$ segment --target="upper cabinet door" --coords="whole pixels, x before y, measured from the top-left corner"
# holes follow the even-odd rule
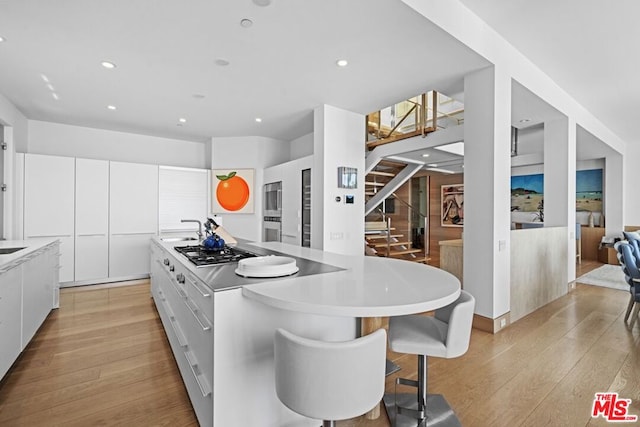
[[[105,160],[97,160],[83,159],[77,158],[76,164],[76,236],[88,236],[107,235],[109,223],[109,162]]]
[[[110,234],[124,234],[157,233],[158,229],[158,166],[156,165],[110,162]]]
[[[24,206],[25,222],[25,238],[52,236],[59,237],[72,237],[74,233],[74,202],[75,158],[32,154],[25,154]]]
[[[159,228],[161,233],[165,232],[195,230],[199,227],[191,223],[181,223],[181,219],[195,219],[204,222],[209,212],[208,196],[209,180],[208,170],[163,166],[159,166]]]

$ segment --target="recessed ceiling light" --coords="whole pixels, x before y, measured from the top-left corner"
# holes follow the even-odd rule
[[[47,83],[47,85],[45,86],[47,86],[49,90],[54,91],[55,91],[55,89],[51,83]]]
[[[521,123],[526,123],[531,121],[531,119],[525,118],[518,121]]]
[[[240,26],[244,28],[248,28],[252,26],[253,25],[253,21],[250,19],[245,18],[240,21]]]
[[[255,118],[255,120],[257,123],[261,123],[262,121],[262,119],[260,118]]]
[[[107,108],[107,109],[111,110],[115,110],[117,109],[116,106],[112,105],[108,105]]]
[[[336,61],[336,65],[339,67],[346,67],[348,65],[348,61],[344,59],[340,59]]]
[[[116,67],[116,65],[114,63],[107,61],[102,61],[101,64],[104,68],[111,69],[117,68]]]
[[[423,156],[421,157],[425,157],[424,158],[431,156],[427,153],[425,153],[421,155]]]
[[[3,37],[1,36],[0,36],[0,42],[3,42],[7,40]]]
[[[224,67],[225,66],[227,66],[231,63],[227,60],[222,58],[218,58],[214,60],[216,65]]]
[[[264,7],[268,6],[271,4],[271,0],[253,0],[253,3],[259,6]]]
[[[52,96],[55,100],[59,100],[59,97],[57,93],[53,92],[52,91]]]
[[[185,123],[188,121],[184,118],[179,118],[179,122],[181,123]]]
[[[49,83],[49,80],[47,76],[43,74],[40,75],[42,79],[45,83]]]

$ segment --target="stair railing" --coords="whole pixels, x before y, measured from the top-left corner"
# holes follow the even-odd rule
[[[407,207],[412,215],[417,214],[420,219],[421,217],[424,227],[424,245],[423,243],[425,260],[428,258],[429,252],[429,248],[428,215],[422,213],[419,208],[414,207],[414,206],[398,197],[396,193],[391,193],[395,200],[399,201],[402,204]]]

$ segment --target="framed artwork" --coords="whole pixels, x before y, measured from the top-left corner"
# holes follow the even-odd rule
[[[254,176],[255,172],[254,169],[214,169],[212,172],[212,214],[227,213],[250,214],[254,213],[254,193],[255,189]]]
[[[441,185],[441,226],[446,227],[463,227],[464,223],[464,184]]]
[[[601,169],[593,169],[589,170],[580,170],[576,172],[576,211],[602,212],[603,186],[602,174],[603,170]]]
[[[534,174],[530,175],[511,176],[511,212],[537,212],[544,198],[544,178],[543,174]]]

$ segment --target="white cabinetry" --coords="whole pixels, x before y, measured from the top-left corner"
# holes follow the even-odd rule
[[[60,282],[74,282],[74,210],[75,158],[30,154],[25,154],[24,199],[24,234],[26,239],[42,237],[50,237],[59,239],[61,257]]]
[[[202,221],[207,217],[209,210],[208,196],[209,192],[209,175],[208,170],[160,166],[159,171],[159,227],[160,233],[180,232],[197,230],[193,223],[181,223],[181,219],[196,219]]]
[[[107,278],[109,274],[109,238],[108,234],[109,224],[109,162],[104,160],[77,159],[76,160],[75,191],[76,199],[75,216],[75,282]]]
[[[157,234],[158,226],[158,165],[152,165],[115,162],[110,162],[110,181],[109,198],[110,214],[109,277],[114,278],[147,275],[150,271],[148,247],[150,239]]]
[[[58,282],[58,243],[50,243],[0,268],[0,379],[4,376],[21,352],[28,344],[53,308],[57,306]],[[17,241],[15,247],[29,245],[29,241]]]
[[[212,426],[213,402],[212,390],[213,380],[213,329],[212,325],[213,311],[213,292],[202,282],[194,276],[162,248],[152,242],[151,253],[152,274],[151,279],[151,287],[154,300],[194,410],[201,426]]]
[[[0,379],[7,372],[22,350],[21,333],[22,279],[22,269],[18,266],[10,269],[0,274]]]
[[[51,278],[52,272],[47,258],[46,249],[40,249],[39,251],[27,256],[25,261],[22,265],[23,293],[23,305],[22,310],[23,314],[22,325],[22,348],[26,347],[52,308],[53,296],[53,291]]]

